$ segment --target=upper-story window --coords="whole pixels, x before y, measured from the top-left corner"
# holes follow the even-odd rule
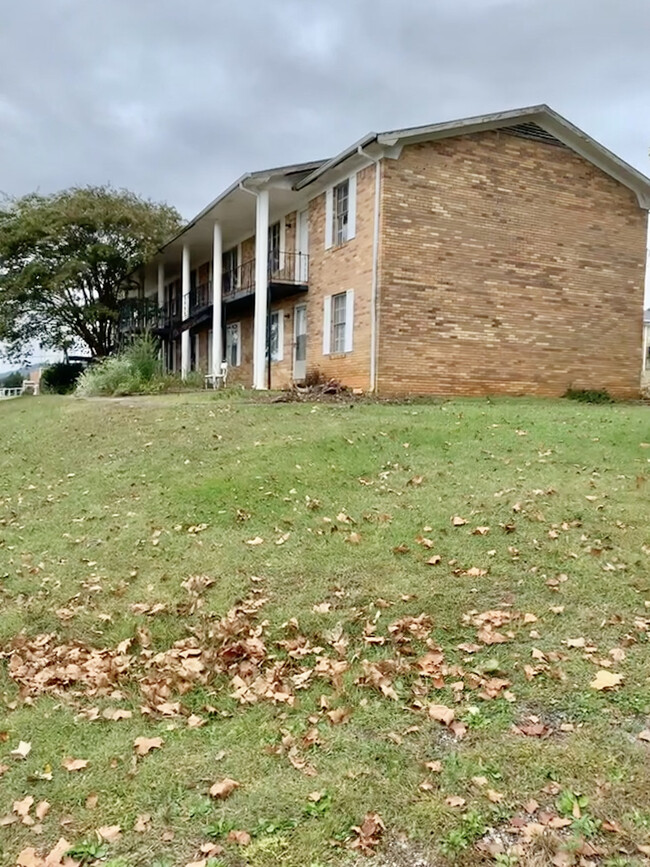
[[[268,227],[268,246],[269,270],[272,274],[280,270],[281,248],[281,227],[280,220]]]
[[[237,289],[239,276],[238,271],[238,248],[235,247],[223,253],[222,260],[222,290],[225,295]]]
[[[349,206],[349,180],[345,180],[333,188],[333,225],[332,229],[334,244],[339,246],[349,239],[348,238]]]
[[[356,173],[328,189],[326,193],[326,234],[325,247],[340,246],[355,237],[356,231]]]

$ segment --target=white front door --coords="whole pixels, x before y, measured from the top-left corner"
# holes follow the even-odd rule
[[[294,342],[293,377],[294,381],[303,381],[306,376],[306,352],[307,330],[307,311],[306,304],[299,304],[294,307]]]
[[[296,260],[295,273],[295,278],[297,283],[306,283],[308,279],[308,262],[309,240],[309,229],[308,210],[303,210],[298,213],[297,218]]]

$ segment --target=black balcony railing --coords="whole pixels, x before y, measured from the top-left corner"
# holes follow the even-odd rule
[[[125,299],[119,303],[117,326],[120,333],[138,333],[150,330],[155,330],[161,327],[164,317],[164,312],[159,308],[156,299],[140,298]]]
[[[198,311],[207,307],[212,304],[212,285],[211,280],[194,287],[190,291],[190,302],[189,306],[190,312],[190,316]]]
[[[269,261],[268,274],[270,282],[302,285],[308,283],[309,259],[308,254],[296,252],[292,252],[272,251],[269,256]]]
[[[180,296],[176,295],[171,297],[167,302],[163,310],[164,327],[172,327],[182,321],[182,301]]]
[[[223,272],[222,279],[222,293],[225,298],[239,293],[244,294],[253,292],[255,287],[255,259],[253,258],[232,269]]]
[[[268,265],[268,278],[270,283],[281,283],[297,285],[304,285],[308,284],[309,260],[308,254],[292,252],[273,251],[269,254]],[[252,293],[255,289],[255,258],[251,258],[237,267],[228,271],[224,271],[222,279],[222,290],[224,298],[239,294],[243,295]]]

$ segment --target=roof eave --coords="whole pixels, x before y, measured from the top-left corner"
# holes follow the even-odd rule
[[[474,117],[452,122],[385,132],[378,135],[377,140],[380,145],[388,146],[440,139],[505,127],[526,121],[536,123],[590,162],[633,191],[636,195],[640,206],[646,210],[650,209],[650,179],[545,104],[525,108]]]
[[[366,135],[354,143],[331,159],[322,164],[321,166],[294,185],[294,190],[300,190],[304,188],[317,180],[328,171],[336,167],[350,157],[358,153],[359,149],[365,147],[378,139],[378,133],[371,132]]]

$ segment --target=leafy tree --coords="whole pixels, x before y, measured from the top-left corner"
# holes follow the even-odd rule
[[[6,388],[18,388],[22,387],[24,376],[20,371],[15,371],[8,374],[1,379],[0,380],[0,386]]]
[[[36,194],[8,200],[0,208],[0,340],[5,342],[4,353],[12,358],[20,358],[26,345],[35,340],[47,348],[66,350],[82,342],[93,356],[106,356],[115,346],[119,303],[129,285],[133,285],[132,272],[150,257],[180,227],[180,216],[174,208],[142,199],[133,193],[108,187],[70,188],[48,196]]]

